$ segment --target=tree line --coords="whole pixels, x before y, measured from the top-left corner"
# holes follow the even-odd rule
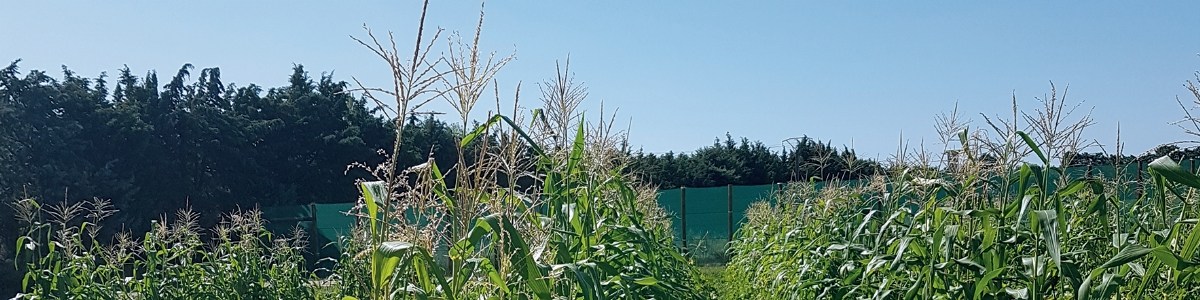
[[[212,222],[224,211],[281,205],[354,201],[359,196],[353,181],[371,176],[364,168],[348,168],[353,162],[373,166],[384,160],[378,149],[389,149],[395,138],[392,121],[383,119],[373,106],[349,93],[349,85],[326,74],[312,79],[302,65],[294,66],[286,86],[267,88],[252,84],[242,86],[222,81],[220,68],[197,69],[186,63],[163,84],[154,70],[137,77],[127,66],[111,79],[105,74],[87,79],[63,67],[60,80],[38,69],[22,73],[17,60],[0,70],[0,196],[8,202],[29,197],[47,203],[73,203],[92,198],[109,199],[118,211],[110,220],[133,232],[148,227],[150,221],[188,206]],[[429,116],[409,119],[401,165],[425,163],[430,155],[452,161],[456,133],[452,126]],[[8,205],[0,205],[0,218],[11,219],[13,213]]]
[[[1200,159],[1200,147],[1195,146],[1189,148],[1180,146],[1176,144],[1166,144],[1155,147],[1149,151],[1138,155],[1124,155],[1101,153],[1072,153],[1071,167],[1097,166],[1114,165],[1127,165],[1136,163],[1147,164],[1160,157],[1167,156],[1178,162],[1185,161],[1194,161]]]
[[[375,106],[350,92],[349,84],[325,73],[313,79],[301,64],[292,68],[287,85],[269,88],[223,82],[220,68],[198,68],[186,63],[163,83],[155,70],[139,76],[125,66],[113,79],[104,74],[89,79],[63,67],[59,78],[40,70],[21,71],[18,59],[0,71],[0,197],[9,200],[32,198],[49,203],[72,203],[91,198],[110,199],[119,212],[111,220],[131,230],[143,229],[153,220],[187,206],[214,222],[219,212],[240,208],[353,201],[359,195],[352,182],[371,175],[363,168],[347,167],[355,162],[372,167],[384,161],[380,149],[390,149],[395,137],[393,120],[385,119]],[[852,179],[875,173],[880,164],[857,158],[852,149],[840,149],[807,137],[796,140],[793,147],[775,150],[744,138],[738,143],[728,136],[689,154],[629,152],[628,170],[661,187],[765,184],[792,180],[827,179]],[[427,116],[409,118],[398,169],[423,163],[432,155],[440,165],[456,161],[455,144],[465,128]],[[452,166],[442,165],[448,176],[454,176]],[[13,215],[6,204],[0,213]]]
[[[154,70],[138,77],[126,66],[111,80],[105,73],[95,78],[82,77],[63,66],[60,79],[38,69],[22,73],[17,60],[0,70],[0,197],[10,200],[24,198],[70,202],[94,198],[110,199],[121,213],[113,219],[133,227],[183,207],[215,212],[262,206],[348,202],[358,197],[352,182],[370,176],[363,168],[347,168],[352,162],[373,166],[384,161],[379,149],[389,149],[394,140],[394,121],[383,118],[375,106],[350,92],[349,84],[325,73],[314,79],[300,64],[293,67],[286,86],[266,88],[251,83],[245,86],[223,82],[220,68],[197,69],[186,63],[163,84]],[[801,180],[857,179],[881,172],[881,163],[857,157],[855,150],[807,137],[794,139],[779,148],[728,135],[692,152],[657,154],[631,150],[627,170],[661,188],[754,185]],[[410,118],[398,169],[426,162],[431,155],[442,164],[455,161],[454,145],[464,129],[428,116]],[[1199,150],[1166,146],[1138,157],[1076,153],[1072,165],[1094,165],[1149,160],[1166,153],[1189,158],[1200,156]],[[452,166],[442,167],[453,177]]]
[[[881,170],[881,164],[873,160],[859,158],[853,149],[844,147],[840,150],[829,143],[806,137],[795,139],[793,143],[774,149],[758,141],[752,142],[746,138],[736,141],[727,133],[724,140],[718,139],[711,145],[700,148],[691,153],[680,153],[668,152],[664,154],[646,153],[642,151],[631,153],[629,171],[664,189],[683,187],[709,187],[729,184],[740,185],[757,185],[793,181],[825,180],[838,179],[846,180],[857,179],[876,174]]]
[[[113,79],[104,74],[89,79],[63,67],[58,78],[40,70],[21,71],[17,60],[0,70],[0,196],[6,202],[30,197],[48,203],[73,203],[92,198],[110,199],[119,212],[109,220],[122,226],[106,228],[135,231],[145,229],[154,220],[188,206],[209,221],[215,221],[219,213],[235,209],[284,205],[352,202],[359,196],[353,181],[372,176],[363,168],[348,167],[356,163],[374,167],[384,161],[381,149],[390,149],[394,139],[394,120],[386,119],[373,104],[351,92],[350,84],[325,73],[314,78],[299,64],[292,69],[285,86],[266,88],[253,84],[243,86],[222,81],[220,68],[198,69],[186,63],[163,83],[154,70],[139,76],[125,66]],[[878,162],[857,157],[855,150],[807,137],[794,139],[779,148],[728,135],[692,152],[656,154],[629,150],[626,170],[661,188],[755,185],[793,181],[856,179],[880,173],[885,167]],[[467,127],[424,116],[408,118],[398,169],[420,164],[433,157],[450,178],[454,176],[455,146]],[[1165,146],[1140,157],[1077,153],[1072,165],[1100,165],[1149,160],[1168,153],[1180,159],[1200,157],[1200,150]],[[0,218],[11,219],[13,212],[8,205],[0,205]],[[0,233],[12,232],[11,222],[0,222]]]

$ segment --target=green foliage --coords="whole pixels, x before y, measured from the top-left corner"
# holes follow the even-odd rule
[[[185,64],[161,89],[154,71],[141,78],[122,68],[114,89],[110,94],[104,76],[87,80],[65,69],[62,81],[35,70],[20,78],[16,61],[0,74],[0,114],[5,120],[1,137],[6,141],[3,158],[5,195],[77,201],[94,197],[113,198],[126,215],[117,218],[133,223],[133,215],[149,218],[182,207],[188,198],[199,211],[232,209],[235,205],[340,202],[357,194],[352,186],[355,176],[345,174],[346,165],[357,162],[369,163],[381,161],[376,151],[391,144],[390,122],[374,115],[364,100],[350,96],[345,82],[334,81],[328,74],[313,82],[301,65],[294,68],[288,86],[266,90],[253,84],[245,87],[222,83],[219,68],[202,69],[196,82],[188,83],[194,67]],[[402,153],[405,166],[422,163],[429,154],[446,157],[452,154],[454,138],[449,125],[436,120],[411,118],[410,152]],[[147,207],[159,208],[148,212],[140,211]]]
[[[643,179],[664,189],[683,187],[709,187],[729,184],[740,185],[757,185],[796,181],[807,181],[813,178],[822,180],[839,179],[861,179],[881,171],[878,162],[858,158],[853,150],[847,149],[839,150],[827,143],[823,144],[807,137],[797,139],[782,151],[771,150],[761,142],[751,142],[745,138],[736,143],[728,133],[724,141],[719,140],[690,154],[669,152],[661,155],[639,152],[632,154],[632,161],[628,168],[630,172],[640,175]]]
[[[46,202],[71,204],[95,198],[111,199],[118,212],[108,219],[99,236],[105,240],[122,228],[136,233],[150,230],[151,221],[185,207],[200,212],[199,225],[206,228],[216,225],[220,213],[240,208],[315,203],[345,202],[356,197],[355,179],[370,175],[361,169],[346,169],[349,164],[382,162],[378,150],[393,144],[393,123],[378,116],[374,107],[348,93],[347,84],[327,75],[312,79],[301,65],[292,69],[288,86],[266,89],[252,84],[244,87],[222,82],[220,68],[201,69],[197,74],[191,65],[185,65],[163,86],[153,70],[140,78],[127,68],[120,70],[113,83],[104,75],[91,79],[80,77],[64,67],[61,80],[35,69],[22,76],[16,61],[0,71],[0,197],[10,200],[32,198]],[[398,168],[424,163],[430,155],[444,162],[454,162],[456,135],[449,124],[432,118],[409,118],[404,143],[412,145],[399,154]],[[14,240],[17,229],[12,222],[0,222],[0,239]],[[0,291],[15,284],[19,278],[0,275]],[[11,219],[14,213],[7,204],[0,205],[0,219]],[[0,254],[11,259],[13,251],[8,244],[0,246]],[[322,245],[331,241],[313,240]]]
[[[307,270],[301,252],[305,248],[302,235],[285,238],[275,237],[264,229],[262,220],[257,212],[233,213],[224,218],[208,242],[203,241],[196,223],[199,216],[190,211],[181,211],[174,223],[156,222],[140,241],[126,234],[118,235],[112,243],[97,241],[98,223],[113,213],[107,201],[90,201],[69,205],[43,206],[31,199],[19,201],[20,219],[27,230],[17,241],[18,256],[28,258],[27,269],[21,282],[23,293],[17,299],[309,299],[323,297],[313,278]]]
[[[365,233],[350,243],[365,244],[363,251],[373,252],[369,276],[353,267],[337,271],[343,282],[370,281],[369,288],[342,290],[343,297],[358,299],[436,298],[441,299],[542,299],[567,298],[592,299],[701,299],[710,297],[713,291],[702,288],[698,271],[674,248],[668,228],[652,221],[643,208],[654,200],[650,193],[640,192],[626,181],[619,169],[611,169],[591,158],[598,149],[589,149],[584,124],[578,124],[571,148],[548,152],[510,118],[497,115],[461,139],[460,146],[467,147],[477,142],[476,137],[503,125],[531,150],[542,188],[522,191],[512,187],[488,186],[486,178],[476,177],[452,190],[446,188],[448,182],[435,165],[420,169],[418,186],[429,187],[433,193],[429,200],[442,206],[434,211],[413,211],[418,205],[403,204],[426,201],[413,194],[390,192],[385,181],[362,182],[365,222],[359,231]],[[404,238],[405,228],[430,228],[439,230],[440,235]],[[480,203],[489,213],[483,215],[467,210],[471,198],[492,199]],[[410,223],[409,215],[431,213],[430,224]],[[429,244],[426,239],[446,241],[444,256],[439,252],[438,243]],[[468,224],[466,230],[453,230],[457,224]],[[469,168],[488,168],[481,164]]]
[[[1108,155],[1100,153],[1073,153],[1069,154],[1074,158],[1071,161],[1071,166],[1091,166],[1122,165],[1139,162],[1142,163],[1149,163],[1164,156],[1167,156],[1176,161],[1185,161],[1200,160],[1200,147],[1182,148],[1176,145],[1170,144],[1161,145],[1144,154],[1135,156],[1131,155]]]
[[[354,179],[368,174],[356,169],[347,174],[346,166],[353,163],[376,163],[382,160],[376,151],[391,144],[390,121],[377,117],[364,100],[349,95],[346,83],[325,75],[315,82],[300,65],[294,68],[289,85],[267,90],[255,85],[240,87],[222,82],[220,68],[202,69],[195,82],[189,83],[194,67],[185,65],[161,88],[154,71],[139,79],[127,68],[121,70],[110,94],[105,75],[92,79],[83,78],[64,68],[61,81],[35,70],[22,77],[15,61],[0,73],[0,180],[0,197],[11,199],[32,198],[72,203],[96,197],[113,200],[120,212],[110,221],[127,224],[140,232],[154,218],[187,206],[204,213],[204,226],[215,224],[217,213],[240,207],[339,202],[355,197]],[[406,142],[412,145],[400,160],[404,167],[423,163],[430,154],[451,160],[455,139],[449,125],[438,120],[412,118]]]
[[[1051,181],[1058,169],[1041,167],[1049,162],[1028,135],[1020,134],[1042,165],[1025,164],[1014,172],[998,169],[956,174],[938,181],[911,177],[907,171],[876,179],[879,183],[862,187],[825,189],[819,192],[799,186],[782,191],[780,204],[755,204],[730,247],[732,258],[724,274],[727,299],[814,299],[818,298],[927,299],[1183,299],[1200,292],[1196,250],[1200,245],[1200,231],[1195,226],[1198,212],[1193,207],[1200,178],[1165,156],[1148,165],[1151,176],[1142,183],[1091,178]],[[1123,191],[1142,188],[1145,192],[1130,199]]]

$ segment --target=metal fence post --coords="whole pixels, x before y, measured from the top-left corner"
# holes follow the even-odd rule
[[[681,233],[682,246],[683,254],[687,255],[688,251],[687,229],[686,214],[686,187],[680,187],[680,192],[681,196],[680,201]]]
[[[318,217],[315,202],[310,202],[309,206],[310,222],[310,229],[309,246],[312,247],[311,252],[313,256],[319,258],[320,254],[321,244],[319,240]],[[316,260],[313,263],[314,268],[316,265]]]
[[[733,185],[728,183],[727,188],[727,207],[728,211],[727,216],[728,217],[727,222],[728,237],[727,242],[731,242],[733,239],[734,230],[733,193]]]

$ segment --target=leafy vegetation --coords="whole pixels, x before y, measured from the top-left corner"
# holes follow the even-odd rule
[[[669,152],[664,154],[657,154],[640,152],[634,153],[629,169],[646,181],[665,189],[684,187],[709,187],[729,184],[740,185],[757,185],[796,181],[807,181],[814,178],[821,180],[844,180],[864,178],[879,172],[881,168],[879,163],[872,160],[858,158],[854,151],[848,148],[840,150],[828,143],[822,143],[808,137],[793,139],[780,151],[772,150],[761,142],[751,142],[744,137],[737,143],[728,133],[724,141],[717,140],[710,146],[703,147],[690,154]]]
[[[252,84],[244,87],[222,82],[220,68],[204,68],[195,79],[190,64],[181,68],[167,85],[160,85],[157,74],[151,71],[141,78],[125,67],[113,83],[107,77],[83,78],[64,67],[61,80],[35,69],[22,74],[17,61],[0,70],[0,196],[7,200],[0,207],[0,219],[14,219],[11,203],[18,199],[37,199],[44,204],[72,205],[95,199],[108,199],[117,211],[105,220],[97,238],[108,242],[118,231],[141,232],[151,230],[151,222],[185,207],[199,213],[198,226],[209,229],[218,224],[220,214],[242,208],[313,203],[348,202],[358,196],[353,182],[369,173],[356,169],[347,170],[347,164],[382,162],[376,150],[392,144],[392,123],[378,116],[366,101],[349,93],[349,85],[326,74],[313,80],[301,65],[293,69],[287,86],[265,89]],[[450,125],[432,118],[407,118],[408,132],[404,142],[411,146],[400,154],[400,165],[424,163],[430,155],[448,161],[454,156],[455,134]],[[0,292],[14,292],[21,278],[17,272],[0,272]],[[0,222],[0,238],[13,241],[18,231],[16,222]],[[1,261],[12,266],[15,249],[11,243],[0,244]]]
[[[531,114],[527,127],[517,104],[508,116],[493,111],[485,122],[466,133],[457,145],[457,167],[462,175],[450,180],[432,158],[425,164],[398,170],[395,155],[374,172],[378,180],[359,183],[363,194],[358,230],[346,240],[348,250],[335,271],[342,297],[357,299],[433,298],[448,299],[700,299],[710,297],[712,292],[699,286],[699,272],[674,248],[668,223],[657,205],[654,189],[631,183],[622,171],[625,155],[617,146],[624,138],[603,123],[591,128],[575,110],[585,94],[572,80],[568,65],[542,87],[542,107]],[[368,33],[370,40],[359,40],[392,67],[395,85],[390,89],[362,88],[367,97],[394,108],[399,120],[418,111],[425,102],[425,94],[438,94],[422,82],[438,81],[437,62],[430,62],[422,56],[429,50],[419,30],[413,58],[405,62],[395,50]],[[440,79],[449,85],[443,94],[465,123],[495,74],[509,59],[480,58],[477,44],[456,46],[469,50],[452,54],[447,61],[453,79]],[[481,151],[476,161],[467,160],[467,151]],[[407,146],[397,142],[393,153]],[[396,133],[399,138],[405,132],[401,125]],[[357,257],[370,259],[363,269],[362,260]],[[496,139],[483,139],[488,133]]]
[[[480,60],[477,42],[466,45],[451,43],[451,58],[427,59],[432,42],[441,41],[438,30],[426,41],[423,16],[411,59],[404,59],[394,48],[386,47],[368,30],[368,39],[358,40],[391,66],[395,86],[389,89],[335,87],[328,95],[343,97],[342,105],[361,108],[366,101],[374,102],[383,118],[359,109],[365,119],[389,121],[391,148],[379,162],[353,165],[369,178],[346,186],[359,188],[361,205],[350,213],[359,215],[360,225],[341,241],[343,251],[334,268],[311,273],[305,269],[301,234],[281,240],[265,232],[258,213],[232,214],[206,239],[198,224],[202,215],[184,210],[169,227],[164,217],[140,240],[119,233],[113,246],[99,241],[100,222],[116,213],[107,201],[77,202],[45,207],[33,200],[24,200],[19,207],[27,229],[16,244],[25,273],[20,298],[155,299],[294,299],[317,298],[360,299],[558,299],[709,299],[713,291],[700,285],[699,271],[674,248],[666,215],[655,205],[655,189],[632,182],[623,171],[627,155],[616,147],[624,136],[605,125],[590,126],[574,108],[583,100],[565,68],[543,88],[543,107],[526,118],[513,98],[514,112],[503,116],[493,110],[482,124],[456,132],[448,155],[424,154],[420,163],[407,165],[408,151],[430,151],[428,146],[406,143],[419,127],[412,119],[426,102],[441,99],[450,101],[464,124],[506,58]],[[260,130],[271,129],[278,121],[252,122],[201,104],[215,101],[213,70],[205,70],[197,86],[183,87],[188,66],[167,87],[162,98],[189,100],[149,102],[147,110],[182,107],[173,113],[183,117],[195,112],[215,114],[218,121],[242,122]],[[323,142],[362,144],[362,136],[354,129],[319,136]],[[238,110],[235,101],[229,110],[252,116],[270,109]],[[152,74],[140,88],[139,93],[155,92]],[[301,90],[268,92],[288,103],[296,100],[285,95]],[[207,172],[215,165],[193,166],[190,160],[181,166]],[[223,159],[206,153],[191,153],[201,161]],[[298,129],[323,118],[301,118]],[[310,182],[315,189],[340,183]],[[345,92],[361,92],[362,99],[349,98]],[[135,92],[123,85],[116,95]],[[242,191],[217,188],[233,196]],[[244,97],[257,100],[253,88]],[[294,75],[293,86],[304,82]],[[343,169],[317,165],[309,168]],[[331,118],[346,120],[346,113]]]
[[[1200,235],[1195,204],[1200,178],[1165,155],[1151,162],[1144,180],[1132,173],[1113,176],[1074,178],[1051,164],[1054,160],[1069,166],[1082,140],[1063,143],[1045,142],[1054,138],[1075,137],[1090,121],[1086,116],[1073,123],[1065,123],[1069,114],[1059,110],[1061,99],[1051,98],[1045,108],[1025,117],[1034,133],[1021,132],[1013,121],[991,123],[995,136],[946,123],[959,147],[947,152],[947,160],[955,163],[948,173],[930,171],[929,166],[906,161],[895,164],[911,166],[875,177],[870,185],[816,190],[801,184],[783,191],[777,204],[756,204],[747,214],[747,219],[730,247],[732,258],[724,274],[726,299],[814,299],[818,298],[929,299],[1186,299],[1200,291],[1196,275]],[[1032,156],[1036,163],[1022,162]]]
[[[540,108],[524,112],[519,98],[500,99],[484,121],[469,118],[510,57],[484,56],[478,47],[483,16],[470,44],[451,37],[445,57],[429,57],[442,32],[426,29],[422,14],[411,56],[397,50],[391,34],[382,42],[370,31],[359,42],[386,63],[395,79],[391,88],[355,87],[323,75],[316,83],[297,65],[287,86],[266,90],[223,83],[217,68],[202,69],[195,83],[187,83],[194,68],[186,64],[161,89],[154,71],[141,78],[124,69],[111,93],[105,76],[85,79],[64,68],[61,81],[35,70],[22,77],[15,61],[0,72],[0,197],[23,199],[3,208],[20,228],[0,228],[18,234],[0,253],[15,258],[22,299],[807,299],[1099,299],[1122,298],[1187,299],[1200,292],[1200,213],[1195,206],[1200,177],[1174,160],[1196,157],[1197,150],[1165,146],[1141,157],[1081,153],[1089,145],[1079,134],[1093,122],[1088,115],[1069,123],[1071,111],[1055,93],[1031,114],[1013,112],[1012,120],[986,119],[989,129],[972,131],[952,116],[938,118],[946,149],[938,166],[926,152],[910,156],[904,145],[887,167],[805,137],[783,152],[731,136],[690,154],[634,154],[624,148],[624,136],[602,115],[591,124],[576,110],[587,92],[573,81],[568,62],[541,88]],[[779,202],[755,204],[728,248],[728,266],[699,268],[676,248],[668,215],[656,204],[656,188],[783,182],[828,181],[824,190],[800,183],[778,193]],[[329,269],[309,271],[303,230],[284,237],[266,231],[260,213],[235,207],[349,201],[358,197],[356,228],[339,241],[342,251]],[[1068,176],[1066,167],[1129,162],[1148,162],[1147,177]],[[453,107],[458,124],[418,117],[424,104],[441,100]],[[837,187],[843,179],[868,179],[868,184]]]
[[[225,216],[208,239],[203,239],[197,223],[199,215],[190,211],[181,211],[174,222],[168,223],[165,219],[153,223],[152,228],[140,240],[127,234],[118,234],[112,244],[98,241],[98,223],[115,212],[109,202],[102,200],[47,206],[28,199],[17,203],[18,219],[28,228],[17,242],[17,257],[28,258],[28,269],[21,282],[21,299],[227,299],[236,294],[238,299],[311,299],[317,297],[320,290],[309,288],[308,282],[314,278],[306,269],[301,251],[305,248],[303,236],[277,237],[263,229],[263,221],[257,211],[237,212]]]
[[[392,143],[391,124],[371,112],[365,101],[349,95],[347,83],[335,81],[327,74],[314,82],[300,65],[294,68],[289,85],[264,91],[254,84],[244,87],[222,84],[219,68],[204,69],[196,82],[186,83],[193,68],[186,64],[165,87],[159,88],[156,74],[151,72],[141,79],[124,68],[111,93],[104,76],[86,80],[65,69],[61,81],[35,70],[22,77],[15,62],[0,72],[0,108],[5,118],[0,133],[4,155],[0,156],[0,193],[7,199],[36,198],[45,201],[75,203],[96,198],[111,199],[119,212],[110,219],[111,224],[126,224],[132,230],[145,231],[150,221],[188,206],[201,213],[205,228],[215,224],[217,214],[240,207],[342,202],[357,196],[354,179],[368,174],[356,170],[346,175],[346,166],[354,162],[373,163],[381,160],[375,151]],[[403,165],[422,164],[429,155],[452,158],[455,140],[449,125],[434,119],[409,118],[409,150],[401,154]]]
[[[922,185],[920,176],[861,188],[829,189],[819,192],[796,187],[781,196],[793,200],[775,205],[757,204],[751,211],[730,250],[734,255],[725,275],[733,292],[728,299],[824,298],[1083,299],[1135,298],[1182,299],[1197,292],[1195,247],[1200,246],[1200,230],[1194,229],[1195,210],[1187,205],[1194,198],[1197,177],[1165,157],[1151,164],[1152,178],[1144,195],[1129,201],[1122,200],[1122,189],[1130,187],[1094,178],[1080,179],[1056,186],[1045,181],[1050,170],[1026,164],[1015,175],[982,179],[978,177],[947,184]]]

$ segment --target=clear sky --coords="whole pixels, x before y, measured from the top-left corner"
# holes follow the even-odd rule
[[[896,149],[901,131],[909,142],[940,149],[934,130],[934,115],[951,110],[957,102],[976,127],[984,125],[978,114],[1006,115],[1013,95],[1024,108],[1033,109],[1054,83],[1061,89],[1069,85],[1068,101],[1083,101],[1098,121],[1087,136],[1111,145],[1119,122],[1128,152],[1141,152],[1161,143],[1189,138],[1169,123],[1183,116],[1174,99],[1192,100],[1183,85],[1200,66],[1200,1],[1050,3],[1029,1],[671,1],[494,1],[486,4],[483,49],[517,56],[499,78],[502,95],[510,95],[517,82],[524,82],[521,99],[530,106],[538,97],[535,84],[554,76],[554,63],[570,56],[572,70],[591,92],[585,107],[594,119],[602,100],[607,108],[619,107],[621,123],[631,123],[630,142],[650,152],[691,151],[729,133],[776,146],[785,138],[807,135],[839,145],[853,145],[863,156],[885,158]],[[314,76],[333,71],[336,79],[349,80],[351,75],[371,84],[387,84],[388,73],[379,60],[348,37],[362,34],[364,22],[377,31],[393,30],[407,44],[414,33],[419,2],[411,1],[193,1],[189,2],[7,1],[0,5],[0,60],[23,59],[22,69],[58,70],[61,64],[89,77],[127,65],[138,74],[153,68],[165,78],[187,62],[199,68],[220,67],[225,81],[271,87],[285,84],[293,63],[305,65]],[[478,1],[436,1],[430,5],[429,25],[470,34],[480,9]],[[449,106],[440,104],[434,110],[450,111]]]

